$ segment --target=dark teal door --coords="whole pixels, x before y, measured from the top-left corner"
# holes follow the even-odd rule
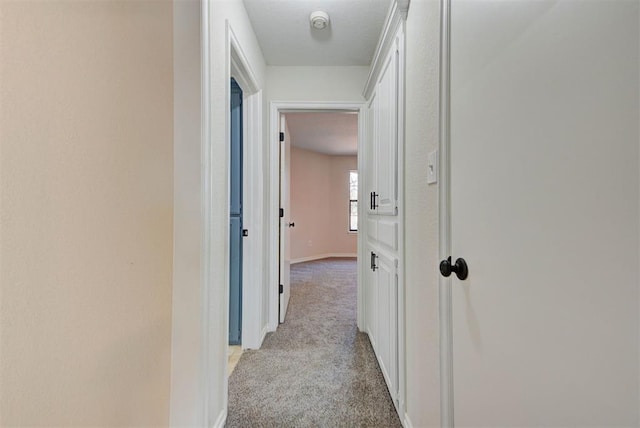
[[[229,311],[229,344],[236,345],[241,344],[242,296],[242,236],[243,232],[242,209],[242,179],[243,175],[242,166],[243,162],[242,137],[242,92],[235,80],[231,79],[231,116],[230,141],[231,145],[230,156],[231,163],[230,168],[230,278]]]

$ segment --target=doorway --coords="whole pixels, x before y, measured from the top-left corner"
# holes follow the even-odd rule
[[[283,209],[280,225],[280,280],[284,293],[280,294],[280,322],[284,321],[290,289],[290,273],[297,264],[331,258],[357,258],[357,186],[358,114],[350,112],[289,112],[281,114],[280,129],[283,134],[280,159],[281,183],[280,202]]]
[[[290,180],[289,190],[291,211],[290,229],[291,235],[290,259],[293,264],[329,257],[357,258],[357,208],[358,198],[357,194],[358,116],[354,113],[337,113],[329,112],[317,113],[296,112],[284,114],[291,137],[289,162]]]
[[[227,34],[229,42],[230,57],[227,93],[229,106],[236,105],[235,115],[229,110],[226,128],[227,152],[229,202],[229,212],[241,212],[241,224],[228,229],[228,243],[233,239],[238,239],[237,249],[229,246],[229,258],[226,264],[230,270],[226,279],[227,301],[229,327],[225,328],[229,344],[234,332],[230,332],[233,300],[237,300],[236,306],[240,309],[236,315],[240,337],[239,343],[242,350],[259,348],[266,333],[263,319],[267,317],[263,297],[266,293],[263,257],[264,233],[264,221],[263,196],[264,192],[263,161],[265,150],[260,142],[263,138],[262,116],[263,108],[262,92],[256,80],[255,75],[231,27],[227,27]],[[234,275],[241,279],[241,288],[236,290],[231,289],[231,280]],[[227,356],[238,355],[238,349],[227,349]],[[236,251],[236,258],[243,262],[235,265],[231,251]],[[237,148],[232,152],[232,139],[236,139]],[[232,199],[233,193],[240,194],[239,199]],[[230,269],[237,269],[234,274]]]
[[[287,215],[290,210],[280,210],[289,202],[287,198],[281,199],[282,187],[288,194],[290,189],[287,177],[288,165],[286,156],[281,155],[286,152],[287,131],[282,135],[282,129],[286,130],[288,121],[297,128],[300,121],[312,120],[310,115],[323,114],[336,118],[340,115],[348,115],[355,124],[354,148],[351,154],[355,155],[360,149],[358,142],[363,137],[364,128],[363,105],[351,103],[282,103],[272,103],[271,114],[272,141],[270,157],[271,165],[275,166],[271,171],[271,212],[275,214],[271,222],[271,254],[270,267],[273,289],[269,299],[269,322],[271,330],[275,330],[283,318],[282,310],[289,302],[283,298],[285,283],[288,284],[288,270],[282,269],[283,262],[293,263],[329,257],[357,257],[357,323],[361,330],[363,326],[362,257],[362,234],[349,232],[350,196],[348,190],[350,176],[349,171],[361,170],[362,155],[360,151],[354,164],[345,170],[345,200],[343,216],[345,240],[355,240],[355,250],[331,251],[319,241],[303,234],[319,225],[308,223],[313,221],[313,213],[304,220]],[[327,203],[322,196],[316,194],[317,201]],[[358,200],[362,200],[362,189],[357,189]],[[355,210],[356,218],[361,207],[356,206]],[[294,157],[297,149],[294,142]]]

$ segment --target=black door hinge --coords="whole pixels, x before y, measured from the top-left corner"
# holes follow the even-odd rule
[[[283,294],[284,290],[283,289],[283,284],[279,284],[279,293],[282,294]]]
[[[248,237],[249,235],[248,229],[242,229],[242,236],[244,237]]]
[[[279,141],[282,142],[285,140],[285,136],[284,132],[280,132],[279,135]]]
[[[279,217],[282,218],[284,217],[284,210],[285,209],[281,208],[279,210]]]

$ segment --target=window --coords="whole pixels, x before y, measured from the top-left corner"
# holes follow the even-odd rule
[[[349,232],[357,232],[358,228],[358,171],[350,171],[349,178],[349,193],[350,197],[349,204]]]

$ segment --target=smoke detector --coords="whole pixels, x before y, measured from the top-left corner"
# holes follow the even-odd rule
[[[329,16],[327,12],[321,11],[316,11],[311,13],[310,18],[310,23],[313,28],[319,30],[325,29],[329,23]]]

